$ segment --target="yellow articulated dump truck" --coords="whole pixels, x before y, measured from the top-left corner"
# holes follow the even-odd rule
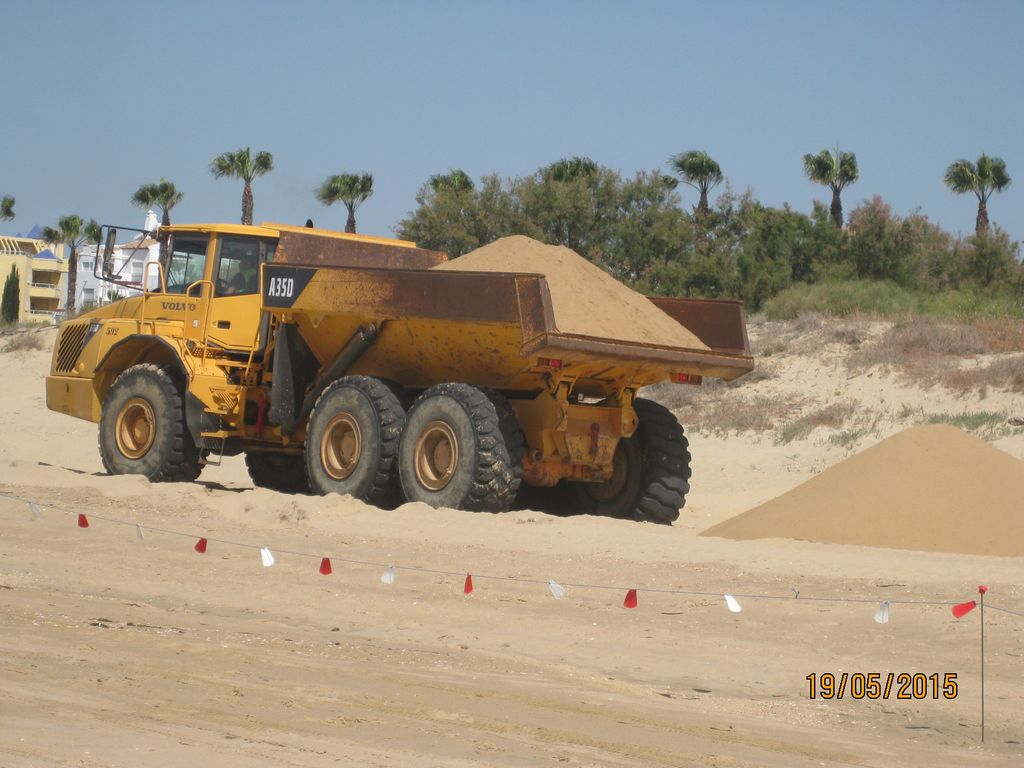
[[[192,481],[205,465],[242,452],[254,485],[287,492],[342,493],[385,507],[406,500],[468,510],[508,510],[522,483],[547,487],[568,481],[581,511],[664,522],[676,520],[689,489],[690,457],[682,428],[664,406],[636,396],[637,389],[660,381],[697,384],[706,376],[733,379],[753,368],[740,303],[638,296],[570,251],[515,237],[485,247],[500,261],[452,260],[404,241],[275,224],[174,225],[160,231],[167,250],[160,263],[149,263],[138,294],[65,321],[60,327],[45,388],[48,408],[97,423],[102,464],[112,474],[143,474],[153,481]],[[523,246],[569,254],[580,262],[559,261],[563,279],[514,268],[516,261],[493,248]],[[119,230],[107,228],[97,276],[116,282],[111,256]],[[616,330],[632,322],[633,337]],[[667,324],[661,337],[647,335]]]

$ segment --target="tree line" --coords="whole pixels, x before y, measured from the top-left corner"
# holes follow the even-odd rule
[[[815,201],[811,214],[766,206],[749,192],[738,194],[730,188],[719,164],[703,151],[684,152],[670,158],[671,176],[656,169],[625,176],[583,157],[560,160],[523,177],[508,179],[489,174],[476,183],[459,169],[430,177],[417,194],[417,207],[398,223],[398,235],[455,257],[508,234],[526,234],[546,242],[568,246],[630,286],[651,294],[740,298],[755,311],[779,292],[795,284],[858,279],[888,281],[917,290],[973,289],[1024,293],[1024,271],[1019,262],[1019,247],[999,227],[989,223],[986,204],[993,193],[1005,190],[1011,182],[1003,161],[983,155],[976,163],[961,159],[947,167],[946,182],[953,193],[975,193],[979,206],[975,235],[964,238],[948,233],[919,212],[901,218],[878,196],[859,204],[844,218],[841,194],[860,177],[854,153],[825,150],[802,158],[808,180],[828,187],[833,195],[829,207]],[[683,208],[679,184],[693,187],[698,200],[690,212]],[[725,188],[712,205],[711,192],[724,182]]]
[[[878,196],[858,206],[845,221],[841,194],[860,178],[855,153],[837,149],[802,156],[803,170],[809,181],[831,189],[830,207],[815,202],[811,215],[762,205],[749,192],[738,196],[729,186],[721,167],[706,151],[690,150],[669,158],[670,175],[654,169],[626,177],[585,157],[564,158],[521,178],[503,179],[493,173],[476,182],[460,168],[430,177],[416,195],[417,207],[395,226],[399,236],[456,257],[505,235],[524,234],[571,248],[625,282],[650,293],[740,297],[756,309],[769,297],[795,283],[857,278],[890,280],[909,287],[946,288],[968,286],[1018,285],[1021,281],[1018,248],[998,226],[991,232],[987,201],[1012,183],[1003,160],[982,154],[975,163],[961,158],[948,166],[943,181],[954,194],[975,194],[978,203],[974,238],[956,238],[917,212],[901,219]],[[252,224],[254,206],[253,181],[274,170],[273,154],[245,147],[215,156],[208,168],[214,177],[242,180],[241,224]],[[347,212],[345,232],[356,232],[356,209],[373,194],[373,175],[364,172],[329,175],[313,193],[323,205],[343,204]],[[74,310],[78,247],[99,240],[98,223],[71,214],[44,230],[44,239],[69,246],[69,310]],[[171,224],[170,213],[184,198],[173,182],[163,179],[140,186],[130,199],[136,207],[160,210],[162,227]],[[696,190],[697,202],[690,211],[684,210],[678,188],[680,182]],[[15,198],[0,198],[0,220],[13,219]],[[709,195],[724,181],[726,189],[712,205]],[[161,236],[161,259],[166,258],[167,236]]]

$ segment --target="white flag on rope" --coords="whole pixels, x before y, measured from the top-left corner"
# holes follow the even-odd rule
[[[874,615],[874,621],[880,624],[885,624],[889,623],[889,611],[890,605],[889,601],[882,601]]]

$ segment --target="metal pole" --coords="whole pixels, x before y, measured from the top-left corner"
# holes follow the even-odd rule
[[[985,740],[985,633],[984,608],[984,595],[987,590],[987,587],[979,587],[980,605],[981,643],[981,740],[983,744]]]

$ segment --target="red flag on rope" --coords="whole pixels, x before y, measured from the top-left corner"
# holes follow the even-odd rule
[[[78,521],[77,523],[78,527],[85,528],[89,527],[89,522],[85,514],[80,513],[78,516]]]
[[[629,589],[627,593],[623,604],[624,608],[636,608],[638,604],[637,593],[637,589]]]
[[[468,595],[472,593],[474,588],[473,586],[472,577],[470,574],[467,574],[464,584],[464,594]]]
[[[207,549],[207,543],[208,543],[206,538],[200,538],[195,545],[194,548],[196,552],[202,554],[206,553]]]
[[[976,601],[972,600],[970,601],[955,605],[952,608],[952,613],[957,620],[962,617],[974,609],[977,605]]]
[[[330,575],[332,572],[331,560],[327,557],[323,557],[319,569],[319,573],[322,575]]]

